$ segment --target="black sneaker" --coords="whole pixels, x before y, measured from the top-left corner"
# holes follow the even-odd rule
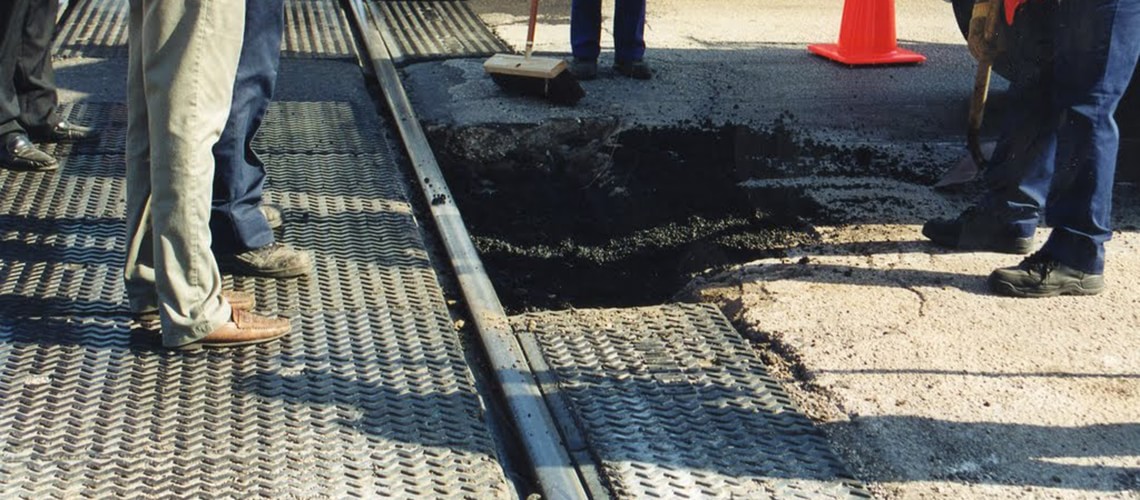
[[[620,74],[634,79],[647,80],[652,78],[653,73],[648,64],[641,60],[635,61],[614,61],[613,69]]]
[[[1033,237],[1021,237],[1014,234],[1012,226],[977,206],[971,206],[954,219],[933,219],[926,222],[922,229],[922,234],[938,245],[961,250],[976,250],[1015,254],[1027,254],[1031,252],[1034,244]]]
[[[598,70],[597,61],[593,59],[574,58],[570,61],[569,70],[578,80],[591,80],[596,79]]]
[[[1094,295],[1104,291],[1105,285],[1102,274],[1088,274],[1069,267],[1040,251],[1025,258],[1017,267],[1003,268],[993,271],[988,280],[989,288],[996,294],[1015,297],[1050,297],[1062,295]]]

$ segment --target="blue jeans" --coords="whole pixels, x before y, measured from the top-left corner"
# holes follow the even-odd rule
[[[1113,116],[1140,57],[1140,0],[1085,0],[1058,2],[1053,13],[1041,26],[1051,43],[1051,70],[1023,79],[1011,78],[1012,110],[986,179],[988,192],[982,204],[1012,224],[1023,237],[1034,234],[1041,207],[1045,207],[1046,223],[1054,228],[1042,251],[1065,265],[1087,273],[1102,274],[1104,267],[1104,243],[1111,238],[1110,221],[1113,182],[1120,134]]]
[[[229,117],[222,135],[213,149],[216,164],[210,225],[213,238],[212,248],[218,253],[238,253],[266,246],[274,242],[274,235],[259,207],[266,175],[265,165],[251,147],[274,92],[279,64],[284,25],[284,0],[247,0],[244,37]]]
[[[644,33],[646,0],[616,0],[613,22],[615,53],[615,60],[623,62],[639,61],[643,58],[645,50]],[[571,37],[572,51],[574,58],[596,60],[600,53],[600,38],[602,17],[601,12],[602,0],[573,0],[571,15]]]

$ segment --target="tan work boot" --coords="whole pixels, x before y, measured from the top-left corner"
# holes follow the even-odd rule
[[[203,338],[189,344],[173,347],[173,349],[188,351],[204,348],[220,348],[244,346],[268,342],[282,337],[290,331],[292,327],[290,320],[285,318],[263,316],[244,310],[233,308],[230,321],[222,325]]]
[[[223,290],[220,295],[230,304],[232,309],[239,309],[247,311],[254,309],[256,305],[255,296],[250,292]],[[155,332],[159,332],[161,327],[160,318],[158,311],[150,311],[136,314],[134,319],[136,328]]]
[[[217,254],[216,258],[221,272],[235,275],[277,278],[290,278],[302,276],[311,273],[313,265],[311,256],[308,252],[297,249],[287,244],[278,242],[259,248],[236,254]]]
[[[283,225],[283,211],[281,206],[274,204],[264,203],[259,205],[259,209],[263,216],[265,217],[269,227],[275,230]]]

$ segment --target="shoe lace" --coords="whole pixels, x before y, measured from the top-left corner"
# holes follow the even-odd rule
[[[1049,274],[1057,268],[1059,264],[1057,260],[1042,252],[1038,251],[1025,258],[1021,263],[1019,267],[1033,274],[1039,275],[1042,280],[1046,278]]]

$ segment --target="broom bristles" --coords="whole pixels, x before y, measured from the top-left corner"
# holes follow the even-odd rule
[[[511,75],[499,73],[491,73],[492,80],[504,90],[513,94],[543,98],[560,105],[574,106],[586,93],[577,80],[569,71],[562,71],[553,78],[544,78],[528,76]]]

